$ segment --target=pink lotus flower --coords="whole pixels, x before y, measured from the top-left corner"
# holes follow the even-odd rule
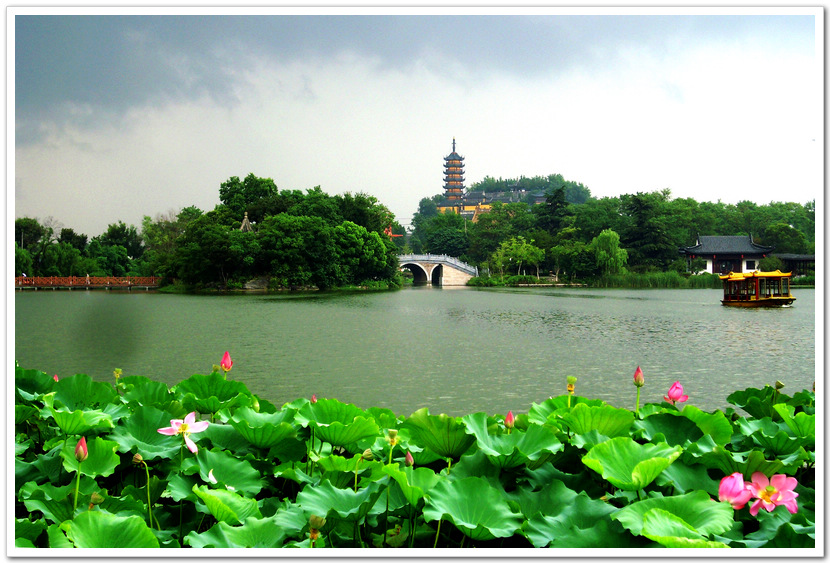
[[[677,402],[685,402],[688,398],[688,396],[683,394],[683,386],[677,381],[672,384],[669,390],[667,396],[664,396],[664,399],[668,402],[673,405]]]
[[[758,498],[750,507],[750,512],[754,517],[762,507],[770,512],[778,505],[784,505],[792,515],[797,512],[797,504],[796,499],[799,495],[793,491],[797,484],[797,479],[781,474],[776,474],[769,480],[761,471],[753,473],[751,483],[746,485],[753,498]]]
[[[82,462],[87,459],[88,455],[88,450],[86,442],[85,437],[82,437],[78,442],[75,448],[74,453],[75,457],[77,461]]]
[[[316,404],[317,402],[317,398],[316,394],[312,394],[311,401],[310,399],[311,404]]]
[[[171,420],[171,426],[158,429],[158,433],[166,435],[173,436],[180,434],[183,436],[185,443],[190,451],[194,454],[198,452],[198,448],[190,437],[190,434],[202,432],[207,429],[209,422],[203,421],[195,422],[195,411],[187,414],[184,420],[178,419]]]
[[[640,387],[644,386],[644,376],[640,366],[637,366],[636,370],[635,370],[633,378],[635,386]]]
[[[515,418],[512,412],[513,411],[509,411],[505,418],[505,425],[508,429],[512,429],[514,426],[515,422]]]
[[[739,472],[736,472],[721,479],[719,487],[719,500],[729,502],[734,510],[742,509],[752,497],[752,493],[743,479],[743,475]]]
[[[230,356],[228,351],[226,351],[222,359],[220,366],[226,373],[232,369],[233,363]]]
[[[59,381],[58,375],[56,373],[53,377],[54,381],[57,382]]]

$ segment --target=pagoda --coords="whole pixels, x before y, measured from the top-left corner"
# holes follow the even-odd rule
[[[461,204],[464,194],[464,157],[460,156],[456,151],[456,141],[453,137],[452,153],[444,158],[444,185],[446,202],[450,206]]]

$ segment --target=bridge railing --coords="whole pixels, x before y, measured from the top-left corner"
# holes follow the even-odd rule
[[[397,256],[400,263],[409,261],[416,262],[426,262],[447,263],[464,272],[474,276],[478,276],[478,268],[462,261],[455,257],[442,254],[443,255],[423,254],[406,254]]]
[[[135,286],[146,287],[157,287],[161,278],[152,276],[131,276],[127,277],[97,276],[86,277],[78,276],[35,276],[31,277],[19,276],[15,278],[15,287],[131,287]]]

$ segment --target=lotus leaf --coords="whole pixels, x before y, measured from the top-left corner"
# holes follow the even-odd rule
[[[324,481],[316,486],[307,485],[297,494],[297,504],[309,515],[313,514],[327,519],[332,518],[353,522],[359,522],[363,520],[383,490],[377,482],[373,482],[355,492],[351,489],[338,489],[328,481]]]
[[[601,475],[613,485],[624,490],[640,490],[650,483],[679,456],[682,451],[680,447],[670,447],[665,444],[652,444],[640,445],[628,437],[616,437],[595,446],[582,458],[583,463]]]
[[[376,436],[380,430],[372,417],[367,417],[365,412],[354,405],[345,403],[332,399],[321,399],[315,404],[307,403],[300,407],[295,416],[295,420],[303,426],[313,425],[317,437],[335,446],[347,447],[354,444],[361,439]]]
[[[250,443],[234,428],[228,424],[210,424],[206,430],[199,435],[201,444],[206,438],[213,446],[244,455],[249,452],[255,452]]]
[[[684,417],[690,420],[706,435],[710,435],[716,444],[723,445],[729,443],[733,432],[731,424],[722,411],[718,411],[711,413],[706,413],[693,405],[687,405],[676,415]]]
[[[114,401],[118,398],[116,392],[110,384],[93,381],[91,377],[85,374],[77,374],[69,377],[62,378],[53,386],[54,399],[58,406],[64,406],[68,411],[99,408]]]
[[[541,424],[547,424],[551,415],[555,412],[562,409],[568,409],[568,395],[562,395],[554,398],[550,398],[539,404],[532,403],[527,416],[530,423]],[[571,397],[570,406],[572,408],[578,404],[584,404],[588,406],[600,406],[605,404],[604,401],[596,399],[589,399],[575,395]]]
[[[789,405],[775,404],[774,409],[796,436],[800,438],[815,438],[815,415],[809,415],[804,412],[794,413],[794,407]]]
[[[15,425],[19,425],[27,422],[35,424],[40,417],[39,410],[29,405],[15,404]]]
[[[153,381],[142,377],[140,381],[137,381],[129,386],[127,392],[123,395],[122,400],[126,403],[130,403],[145,406],[152,406],[158,409],[170,411],[174,416],[172,418],[182,418],[186,413],[183,407],[178,402],[175,394],[170,392],[167,385],[160,381]],[[171,408],[173,404],[178,404],[178,408]]]
[[[64,524],[68,538],[77,548],[100,548],[117,546],[121,548],[159,548],[159,542],[144,520],[138,516],[120,517],[101,511],[86,511],[80,513],[71,521]]]
[[[711,534],[722,534],[731,529],[734,522],[733,510],[730,504],[725,502],[713,502],[712,498],[704,491],[695,491],[683,495],[651,498],[633,503],[612,514],[611,518],[618,521],[634,535],[641,535],[644,522],[644,516],[649,510],[660,509],[670,513],[683,521],[701,536],[707,536]]]
[[[425,521],[429,522],[434,520],[447,519],[467,536],[474,540],[490,540],[495,538],[510,537],[521,527],[522,516],[513,512],[501,492],[490,486],[486,480],[478,477],[468,477],[454,481],[441,480],[427,495],[423,513]]]
[[[132,415],[114,429],[110,436],[119,446],[119,451],[123,452],[140,453],[145,460],[152,460],[158,458],[171,458],[180,451],[182,444],[181,439],[173,440],[169,437],[158,433],[159,428],[170,426],[171,414],[151,406],[137,406]]]
[[[195,548],[279,548],[283,546],[286,538],[285,530],[276,525],[273,518],[247,518],[242,526],[232,526],[220,521],[208,530],[202,533],[191,532],[185,536],[184,543]]]
[[[17,366],[15,369],[15,379],[16,391],[27,400],[34,400],[41,395],[48,393],[52,391],[55,383],[53,377],[39,370],[28,369],[24,369]]]
[[[226,379],[225,376],[213,371],[210,375],[194,375],[175,386],[173,391],[182,395],[182,404],[188,412],[194,410],[206,414],[213,414],[224,408],[250,405],[252,401],[252,394],[243,383]]]
[[[507,469],[516,467],[538,459],[550,453],[555,453],[562,449],[562,444],[557,438],[555,433],[551,428],[539,425],[530,425],[525,432],[516,430],[509,434],[503,434],[493,435],[489,433],[486,413],[473,413],[462,418],[468,430],[475,435],[478,447],[490,460],[495,466]]]
[[[59,523],[71,519],[73,512],[73,502],[71,496],[74,491],[74,485],[68,484],[61,487],[55,487],[48,483],[37,486],[34,482],[28,482],[20,490],[18,495],[29,512],[41,511],[48,521]]]
[[[592,499],[583,493],[568,495],[569,501],[563,500],[550,504],[548,510],[534,514],[523,527],[523,533],[535,547],[626,547],[630,544],[629,535],[612,523],[608,516],[617,509],[601,500]]]
[[[236,409],[228,423],[234,428],[249,442],[256,447],[264,449],[272,448],[284,440],[293,439],[296,435],[296,429],[290,423],[293,418],[293,411],[287,410],[271,414],[265,414],[257,413],[247,406]]]
[[[440,477],[431,469],[424,467],[404,467],[402,470],[397,463],[384,466],[383,471],[398,483],[406,499],[412,507],[417,507],[420,500],[440,481]]]
[[[723,475],[729,475],[735,472],[739,472],[746,476],[751,476],[754,471],[761,471],[768,476],[785,469],[783,462],[777,459],[769,461],[765,459],[763,452],[756,450],[748,452],[731,452],[721,446],[717,446],[711,450],[703,452],[687,449],[698,461],[709,469],[713,469]]]
[[[32,521],[28,519],[15,519],[15,539],[24,538],[34,543],[40,535],[46,530],[46,523],[42,520]]]
[[[71,549],[75,547],[62,530],[59,524],[50,524],[47,528],[47,535],[50,548],[66,548]]]
[[[594,430],[601,434],[610,438],[621,436],[627,436],[634,419],[633,413],[625,409],[616,408],[609,405],[590,406],[584,403],[579,403],[561,414],[562,419],[572,432],[581,434]]]
[[[195,460],[201,479],[205,482],[209,481],[210,471],[217,481],[225,484],[228,488],[255,496],[259,493],[263,486],[263,482],[260,473],[246,460],[235,457],[231,453],[219,450],[213,451],[201,447],[196,456],[190,459]]]
[[[651,415],[636,422],[635,426],[642,429],[642,437],[650,442],[663,441],[672,446],[682,446],[688,442],[693,442],[702,437],[703,433],[692,421],[669,411]]]
[[[427,407],[417,411],[407,418],[403,425],[410,433],[414,441],[425,446],[441,457],[457,459],[468,450],[475,441],[475,437],[466,433],[466,427],[461,419],[443,414],[439,415],[430,415]]]
[[[741,408],[752,416],[759,419],[767,417],[775,418],[775,412],[773,408],[773,404],[779,401],[784,402],[790,398],[782,393],[776,398],[776,390],[771,386],[767,385],[762,389],[750,388],[734,392],[727,397],[728,402]]]
[[[661,486],[671,485],[677,493],[682,494],[694,490],[704,490],[715,497],[718,496],[719,481],[712,479],[709,475],[705,466],[701,464],[686,465],[681,459],[674,462],[657,477],[656,483]]]
[[[111,416],[100,410],[71,410],[64,408],[53,408],[53,394],[44,395],[44,402],[47,408],[44,412],[44,416],[51,416],[55,423],[64,435],[80,435],[95,432],[103,432],[112,429],[114,424]]]
[[[643,515],[642,535],[667,547],[684,548],[723,548],[730,547],[720,541],[707,541],[700,533],[681,518],[670,512],[659,508],[652,508]]]
[[[256,499],[248,499],[228,490],[210,489],[206,486],[193,485],[192,490],[205,504],[210,512],[217,521],[234,525],[239,524],[249,517],[261,518]]]
[[[118,442],[106,440],[99,437],[94,438],[87,440],[88,458],[81,463],[75,458],[74,451],[78,441],[71,440],[66,442],[61,452],[63,460],[63,467],[69,472],[74,472],[79,470],[82,475],[93,477],[100,475],[105,477],[112,474],[121,461],[116,453]]]
[[[538,514],[549,515],[559,514],[566,506],[572,504],[578,493],[568,488],[562,481],[554,479],[544,483],[541,489],[537,491],[523,487],[511,492],[504,493],[506,497],[517,505],[527,520]]]

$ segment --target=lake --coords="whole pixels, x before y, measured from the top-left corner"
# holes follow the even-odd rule
[[[566,376],[577,375],[576,394],[633,409],[636,390],[631,379],[638,364],[646,375],[640,403],[659,402],[674,380],[682,382],[690,404],[706,410],[727,407],[726,397],[736,390],[784,381],[787,394],[812,387],[816,376],[815,290],[794,288],[795,305],[784,309],[740,309],[721,306],[721,290],[636,290],[569,288],[444,288],[427,286],[384,292],[189,295],[104,291],[15,291],[14,356],[21,366],[64,376],[85,372],[99,381],[113,381],[112,370],[120,367],[125,375],[143,375],[172,385],[196,373],[208,373],[228,349],[235,364],[228,378],[244,382],[252,392],[278,405],[302,397],[334,398],[362,407],[381,406],[406,416],[424,406],[433,414],[528,412],[531,404],[566,392]]]

